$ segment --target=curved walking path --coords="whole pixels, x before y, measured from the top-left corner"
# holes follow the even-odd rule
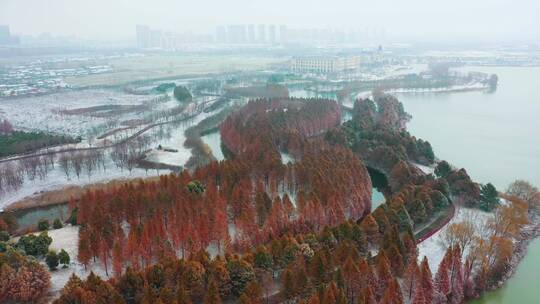
[[[415,234],[421,236],[417,237],[416,243],[419,244],[432,236],[439,231],[448,224],[455,215],[456,209],[455,205],[452,202],[449,206],[450,210],[446,213],[444,217],[440,217],[435,220],[423,228]],[[426,232],[424,231],[429,230]]]

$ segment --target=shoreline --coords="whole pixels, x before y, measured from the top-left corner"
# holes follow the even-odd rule
[[[117,186],[125,183],[140,180],[155,180],[159,176],[148,176],[146,177],[140,177],[115,179],[103,182],[99,182],[83,185],[67,185],[59,189],[51,190],[30,195],[9,204],[2,210],[3,213],[24,211],[43,207],[47,207],[56,205],[67,204],[72,197],[76,199],[89,190],[94,190]]]
[[[521,238],[517,243],[511,260],[508,266],[507,270],[500,280],[496,283],[489,286],[484,293],[488,292],[492,292],[503,287],[510,279],[514,277],[519,265],[528,253],[529,244],[535,239],[540,237],[540,216],[536,215],[531,219],[531,223],[526,227],[523,230],[520,234]],[[479,297],[480,299],[483,294]]]
[[[402,88],[393,90],[392,89],[388,90],[389,93],[394,94],[406,95],[409,94],[434,94],[457,93],[469,92],[482,91],[488,91],[490,88],[487,86],[478,87],[470,86],[471,87],[466,86],[465,87],[459,88],[453,88],[449,87],[440,89],[430,90],[418,90],[406,91],[406,90]]]

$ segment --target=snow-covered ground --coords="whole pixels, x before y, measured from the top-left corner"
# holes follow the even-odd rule
[[[443,237],[448,227],[453,223],[460,223],[466,221],[470,221],[475,226],[476,230],[480,234],[484,225],[486,224],[487,220],[493,216],[493,213],[490,213],[475,209],[461,207],[456,210],[454,218],[444,227],[429,238],[418,244],[418,249],[419,253],[418,257],[420,262],[425,256],[428,258],[430,268],[432,272],[436,272],[440,263],[443,258],[447,248],[445,248],[442,242]]]
[[[219,132],[215,132],[208,134],[201,137],[201,139],[205,144],[209,146],[212,151],[213,156],[219,161],[224,160],[225,158],[221,149],[221,136]]]
[[[425,174],[429,175],[430,174],[434,174],[434,170],[436,170],[432,167],[423,165],[413,162],[411,162],[411,164],[419,169]]]
[[[281,160],[282,164],[287,165],[285,164],[292,163],[290,164],[295,163],[295,160],[290,154],[283,152],[280,151]]]
[[[59,292],[67,282],[73,273],[83,279],[89,275],[91,271],[103,279],[107,280],[113,276],[110,265],[108,269],[108,277],[103,264],[99,261],[93,262],[92,260],[86,270],[85,269],[84,265],[77,260],[78,248],[78,236],[79,226],[73,226],[69,225],[59,229],[53,230],[49,230],[48,233],[53,240],[49,248],[58,252],[63,249],[70,255],[70,264],[68,268],[62,268],[61,266],[55,271],[50,272],[52,286],[50,291],[53,297],[57,297]],[[207,251],[212,258],[219,254],[223,254],[224,246],[222,246],[219,250],[217,244],[213,243],[207,247]],[[235,231],[234,227],[231,227],[231,231]],[[46,265],[43,260],[42,264]]]
[[[46,191],[57,190],[67,186],[76,185],[81,186],[89,184],[104,182],[117,179],[128,179],[141,177],[154,176],[158,174],[168,174],[170,170],[146,170],[138,168],[134,168],[131,172],[126,169],[122,170],[115,165],[109,156],[105,156],[105,170],[94,169],[90,177],[83,171],[78,180],[72,171],[69,180],[57,162],[55,168],[50,170],[47,175],[42,181],[38,178],[32,181],[25,177],[23,185],[18,190],[5,193],[0,193],[0,210],[13,203],[26,197]],[[182,166],[187,162],[191,155],[191,150],[184,147],[185,135],[185,130],[191,126],[196,124],[213,113],[202,113],[187,122],[176,124],[165,125],[151,129],[144,134],[152,138],[162,138],[153,141],[151,145],[156,148],[159,145],[178,150],[178,152],[167,152],[160,150],[154,149],[149,152],[147,156],[147,160],[160,163],[177,166]]]
[[[342,103],[342,106],[352,109],[354,106],[354,102],[358,99],[367,99],[365,98],[373,99],[372,92],[370,91],[364,91],[357,93],[354,98],[349,98],[345,99]]]
[[[33,182],[26,177],[23,184],[17,191],[8,192],[0,195],[0,210],[15,202],[27,197],[47,191],[57,190],[68,186],[75,185],[81,186],[89,184],[104,182],[116,179],[128,179],[140,177],[153,176],[157,174],[155,170],[149,170],[148,172],[143,169],[135,168],[130,172],[126,169],[121,170],[113,164],[112,160],[107,157],[106,170],[95,170],[90,177],[83,171],[78,180],[72,171],[69,181],[58,164],[50,171],[45,179],[41,180],[37,177]],[[160,170],[160,174],[168,174],[169,170]]]
[[[78,243],[78,236],[79,226],[67,226],[63,228],[48,231],[49,235],[53,240],[49,248],[58,252],[63,249],[70,255],[70,264],[68,268],[62,268],[61,266],[55,271],[51,271],[51,284],[52,282],[51,293],[56,296],[58,293],[68,281],[70,276],[74,273],[78,276],[83,279],[89,275],[91,271],[100,276],[101,278],[108,279],[104,268],[100,262],[91,262],[86,271],[82,264],[77,261]],[[109,269],[109,276],[111,276],[111,269]]]
[[[432,88],[404,88],[390,89],[384,92],[394,94],[423,93],[438,93],[455,92],[473,90],[480,90],[488,88],[485,84],[477,82],[471,82],[471,83],[460,85],[453,85],[448,87]]]
[[[52,241],[49,250],[53,250],[58,253],[63,249],[70,255],[70,262],[68,268],[63,268],[61,264],[55,271],[50,271],[51,277],[51,285],[50,294],[55,298],[59,295],[59,291],[63,288],[73,273],[80,277],[82,279],[86,278],[92,271],[97,275],[104,279],[108,279],[112,276],[112,272],[109,268],[109,276],[107,276],[105,269],[99,261],[93,262],[92,259],[86,270],[82,264],[78,262],[77,258],[78,252],[78,238],[79,226],[66,225],[62,228],[49,230],[47,232]],[[44,258],[40,262],[47,270],[48,268]],[[18,242],[19,236],[10,240],[12,242]],[[41,232],[36,232],[35,236]]]
[[[63,110],[90,107],[101,105],[135,105],[140,104],[144,101],[149,99],[149,96],[131,95],[117,91],[107,90],[84,90],[82,91],[70,91],[40,96],[34,96],[25,98],[9,99],[3,100],[0,104],[0,116],[6,118],[17,128],[22,129],[46,131],[74,136],[83,136],[86,132],[92,128],[97,127],[105,123],[108,119],[101,117],[93,117],[86,115],[66,115],[58,112]]]
[[[215,114],[214,112],[206,113],[203,112],[188,122],[175,126],[163,126],[170,132],[170,136],[167,136],[162,139],[157,141],[154,145],[156,146],[160,145],[169,149],[174,149],[179,151],[177,152],[170,152],[154,149],[147,153],[146,160],[156,163],[177,166],[184,166],[191,156],[191,150],[184,147],[184,143],[186,139],[185,132],[188,128],[199,123],[199,122],[208,117]]]

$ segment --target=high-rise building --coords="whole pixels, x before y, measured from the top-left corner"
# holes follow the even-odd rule
[[[256,42],[255,37],[255,25],[251,24],[247,26],[247,39],[249,43],[254,43]]]
[[[247,29],[246,25],[241,25],[239,26],[240,36],[240,43],[246,43],[247,41]]]
[[[0,41],[3,41],[9,39],[10,35],[10,31],[9,26],[5,25],[0,25]]]
[[[246,26],[244,25],[229,25],[227,31],[227,39],[229,43],[245,43],[247,40]]]
[[[216,29],[216,42],[219,43],[226,43],[227,41],[227,37],[226,28],[223,26],[218,26]]]
[[[268,41],[273,44],[276,43],[276,27],[275,25],[271,25],[269,26],[268,35]]]
[[[9,26],[5,25],[0,25],[0,45],[7,45],[18,44],[19,42],[19,37],[13,36],[10,33],[10,31]]]
[[[283,43],[287,42],[288,38],[287,31],[287,26],[285,25],[280,25],[279,36],[280,36],[279,39],[280,42]]]
[[[150,27],[142,25],[137,25],[136,28],[137,43],[137,47],[142,49],[151,47],[150,37],[151,35]]]
[[[266,25],[262,24],[261,24],[259,25],[258,26],[257,41],[260,43],[265,43],[267,42],[266,33]]]
[[[163,41],[163,34],[161,30],[150,30],[150,47],[155,48],[160,48],[164,45],[162,43]]]

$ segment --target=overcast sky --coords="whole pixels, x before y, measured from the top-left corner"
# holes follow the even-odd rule
[[[140,0],[0,0],[0,24],[8,24],[14,34],[37,34],[48,32],[58,35],[76,35],[80,37],[94,39],[129,39],[135,36],[135,24],[145,24],[153,27],[181,32],[191,30],[197,32],[208,31],[213,33],[216,25],[225,24],[276,23],[296,27],[370,28],[385,29],[390,37],[404,37],[419,40],[440,40],[449,39],[506,41],[525,40],[538,42],[540,38],[540,0],[335,0]]]

